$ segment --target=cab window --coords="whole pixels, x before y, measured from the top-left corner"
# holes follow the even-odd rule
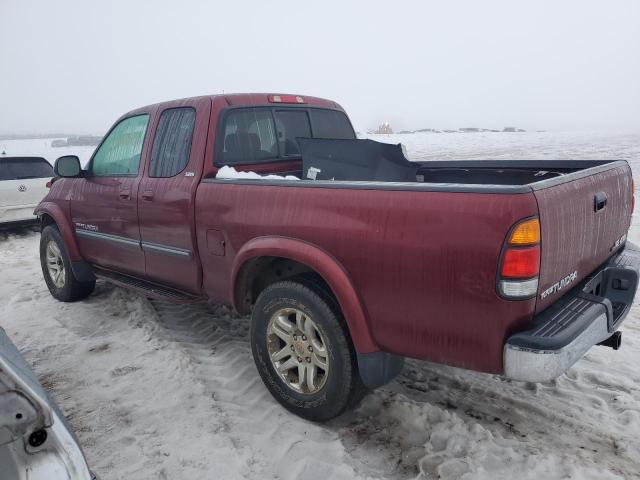
[[[343,112],[325,109],[312,109],[310,111],[313,134],[313,138],[346,139],[355,139],[355,134],[347,116]]]
[[[91,163],[91,171],[94,176],[136,175],[139,169],[140,157],[149,119],[148,114],[129,117],[122,120],[114,127],[95,153]]]
[[[183,171],[189,162],[195,121],[195,109],[188,107],[184,108],[173,108],[164,111],[160,117],[153,145],[150,164],[150,177],[172,177]]]
[[[231,111],[227,116],[225,124],[224,135],[223,155],[225,163],[238,163],[243,162],[252,163],[278,157],[276,138],[271,111],[267,109],[248,108]]]
[[[347,117],[343,112],[313,107],[306,108],[266,107],[247,107],[245,108],[235,108],[229,111],[224,118],[222,127],[223,139],[222,145],[217,147],[218,158],[217,163],[221,165],[248,164],[296,158],[301,158],[297,138],[322,138],[355,139],[355,134]]]
[[[303,110],[280,110],[275,112],[276,126],[281,156],[301,155],[296,138],[311,138],[311,131],[308,114]]]

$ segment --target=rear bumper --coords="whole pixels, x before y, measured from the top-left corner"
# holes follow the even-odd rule
[[[512,335],[507,341],[504,348],[504,373],[506,377],[516,380],[534,382],[542,382],[551,380],[561,375],[577,361],[593,346],[609,338],[621,324],[629,311],[638,286],[640,259],[640,248],[628,242],[625,249],[612,258],[597,271],[543,312],[535,317],[532,328]]]

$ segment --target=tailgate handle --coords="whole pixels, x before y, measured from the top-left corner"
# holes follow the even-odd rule
[[[601,210],[605,208],[607,204],[607,196],[605,192],[599,192],[595,195],[594,200],[594,211],[596,212]]]

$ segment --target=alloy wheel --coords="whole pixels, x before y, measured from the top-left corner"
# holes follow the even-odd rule
[[[46,263],[48,272],[51,280],[57,288],[63,288],[65,281],[65,268],[61,252],[59,247],[55,241],[52,240],[48,242],[46,249]]]
[[[271,318],[267,328],[267,346],[270,359],[274,368],[280,377],[290,388],[299,393],[308,394],[317,393],[325,384],[329,370],[329,359],[325,339],[313,320],[301,310],[293,308],[278,310]]]

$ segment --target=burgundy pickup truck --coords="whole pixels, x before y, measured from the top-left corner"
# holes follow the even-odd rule
[[[60,301],[80,300],[92,292],[97,277],[170,302],[215,301],[234,306],[239,312],[252,315],[251,342],[256,366],[269,391],[288,409],[311,420],[328,420],[356,403],[367,390],[385,384],[399,372],[406,356],[531,382],[543,382],[559,376],[595,344],[619,348],[619,327],[631,307],[637,286],[640,252],[626,240],[634,203],[632,174],[625,161],[453,161],[407,162],[400,147],[357,138],[348,117],[336,102],[306,96],[254,94],[197,97],[153,105],[128,112],[114,124],[83,171],[76,156],[58,158],[50,192],[35,210],[42,224],[40,253],[44,278],[52,295]]]

